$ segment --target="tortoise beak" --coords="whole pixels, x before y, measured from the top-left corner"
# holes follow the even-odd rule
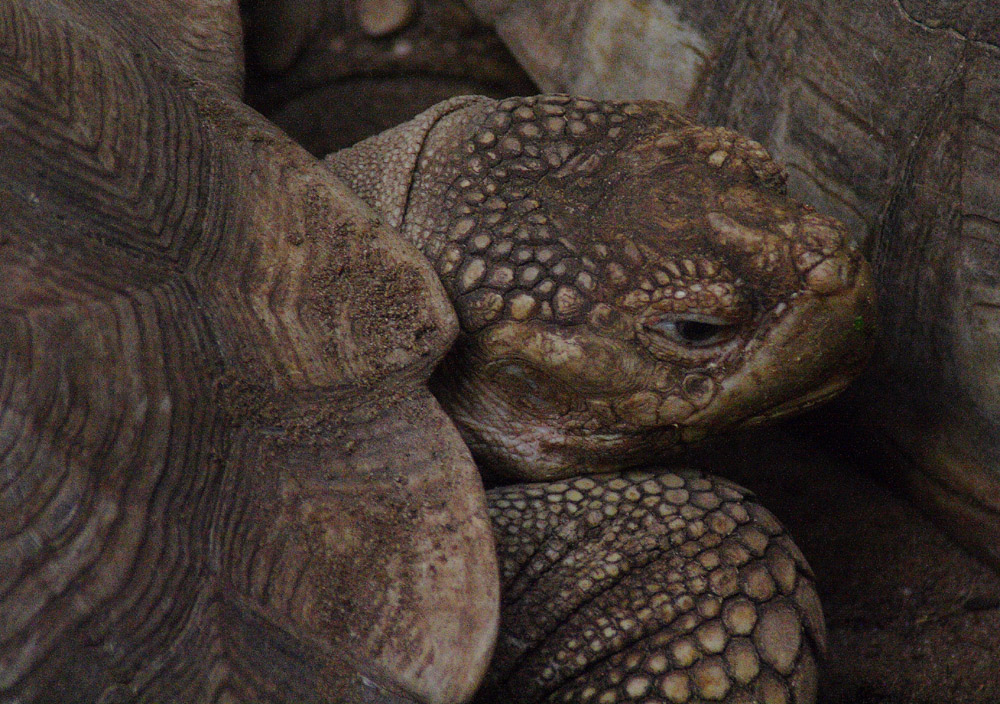
[[[682,440],[693,441],[705,434],[701,428],[731,417],[728,427],[758,425],[811,408],[837,395],[858,375],[873,351],[877,322],[874,285],[869,264],[856,252],[846,249],[821,262],[803,275],[804,287],[780,314],[772,313],[776,320],[747,345],[745,359],[740,369],[723,381],[717,399],[701,412],[691,417],[682,432]]]

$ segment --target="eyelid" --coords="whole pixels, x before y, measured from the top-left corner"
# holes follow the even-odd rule
[[[698,313],[662,313],[652,320],[646,322],[645,325],[654,327],[662,323],[671,322],[695,322],[726,327],[734,326],[739,323],[731,318],[725,318],[714,315]]]

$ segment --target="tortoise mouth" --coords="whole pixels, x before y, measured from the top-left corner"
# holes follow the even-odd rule
[[[842,392],[850,383],[854,376],[833,379],[821,387],[807,394],[775,405],[738,422],[735,427],[744,428],[754,427],[774,422],[781,419],[801,413],[821,405],[831,400]]]

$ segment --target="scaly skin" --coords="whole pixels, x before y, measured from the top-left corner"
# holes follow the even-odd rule
[[[758,144],[727,130],[694,125],[665,103],[600,102],[559,96],[494,100],[461,97],[441,104],[412,122],[329,158],[328,163],[432,261],[457,309],[463,333],[433,382],[435,391],[479,461],[490,472],[526,479],[550,479],[635,466],[715,432],[785,416],[836,394],[853,378],[869,353],[874,313],[872,281],[866,264],[838,223],[783,195],[783,172]]]
[[[784,196],[784,174],[759,145],[730,131],[694,125],[667,104],[602,102],[558,96],[501,100],[467,97],[446,101],[398,128],[327,158],[334,170],[432,261],[459,314],[460,337],[431,384],[487,474],[551,481],[493,489],[488,496],[501,569],[502,616],[496,654],[477,702],[814,702],[825,635],[819,603],[807,564],[775,519],[736,486],[691,473],[605,475],[557,482],[552,479],[633,467],[717,431],[765,422],[820,402],[843,389],[869,354],[874,311],[869,269],[838,223]]]
[[[500,636],[492,666],[477,702],[504,704],[545,701],[574,703],[727,701],[731,702],[813,702],[816,695],[816,661],[826,648],[823,617],[810,570],[798,549],[773,517],[739,487],[718,478],[683,471],[659,474],[602,475],[552,483],[511,486],[490,491],[490,512],[497,538],[503,598]]]

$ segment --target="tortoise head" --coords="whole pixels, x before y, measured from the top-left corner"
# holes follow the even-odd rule
[[[874,323],[873,286],[868,266],[838,223],[785,196],[783,173],[759,144],[727,130],[695,125],[663,102],[624,103],[545,96],[484,103],[441,117],[424,141],[400,229],[431,258],[458,312],[462,333],[431,385],[483,467],[492,472],[526,478],[551,478],[627,467],[652,461],[715,432],[779,418],[834,396],[858,373],[870,350]]]

